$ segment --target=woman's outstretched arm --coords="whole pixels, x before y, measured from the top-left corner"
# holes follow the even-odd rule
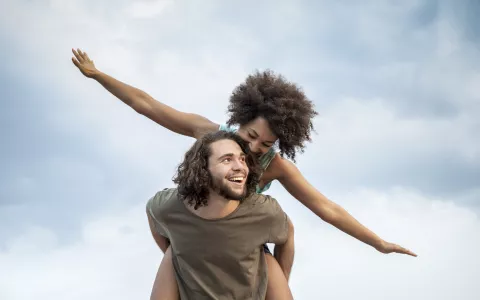
[[[174,132],[191,137],[198,138],[207,133],[218,130],[219,125],[197,114],[181,112],[171,107],[156,100],[145,92],[122,82],[98,70],[87,54],[79,49],[76,50],[72,49],[74,56],[72,59],[73,64],[79,69],[84,76],[94,79],[112,94],[137,112],[156,122],[160,125]]]
[[[415,253],[400,246],[383,240],[373,232],[364,226],[339,205],[331,201],[313,187],[303,176],[295,165],[289,161],[284,159],[277,155],[272,162],[270,167],[275,176],[291,195],[293,196],[323,220],[355,238],[373,247],[383,253],[397,253],[417,256]]]

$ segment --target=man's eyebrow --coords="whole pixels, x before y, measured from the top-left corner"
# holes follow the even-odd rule
[[[227,157],[231,157],[235,155],[232,153],[227,153],[223,155],[218,158],[218,160],[221,160]]]
[[[218,158],[219,161],[225,158],[229,157],[233,157],[234,155],[234,153],[227,153],[223,155]],[[239,156],[243,157],[247,155],[243,152],[240,152]]]

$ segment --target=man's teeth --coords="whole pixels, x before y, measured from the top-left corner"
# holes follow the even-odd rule
[[[243,177],[233,177],[229,179],[231,181],[240,182],[245,178]]]

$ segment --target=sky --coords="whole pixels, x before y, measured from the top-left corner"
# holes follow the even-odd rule
[[[322,221],[274,182],[268,193],[278,200],[295,225],[296,257],[289,285],[296,299],[478,299],[480,271],[480,138],[480,21],[480,2],[476,1],[343,1],[181,1],[5,0],[0,2],[0,140],[0,300],[46,299],[148,299],[162,255],[150,235],[145,212],[146,201],[159,190],[172,186],[173,172],[193,140],[168,131],[125,106],[93,80],[83,77],[71,62],[71,47],[85,49],[99,70],[146,91],[156,99],[183,111],[198,113],[220,124],[227,120],[226,109],[231,91],[255,70],[271,69],[301,86],[320,114],[314,120],[316,132],[302,155],[297,156],[297,165],[309,182],[384,239],[405,246],[420,255],[416,258],[392,254],[384,255]]]

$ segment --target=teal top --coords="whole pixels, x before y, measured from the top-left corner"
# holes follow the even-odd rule
[[[273,159],[275,157],[276,153],[273,148],[270,148],[269,151],[264,154],[259,158],[259,162],[262,169],[262,170],[266,170],[270,163]],[[219,130],[236,133],[238,129],[233,127],[229,127],[226,125],[221,124],[223,125],[220,125]],[[266,191],[270,188],[272,182],[268,182],[263,188],[260,188],[257,184],[257,191],[256,189],[257,194],[260,194]]]

